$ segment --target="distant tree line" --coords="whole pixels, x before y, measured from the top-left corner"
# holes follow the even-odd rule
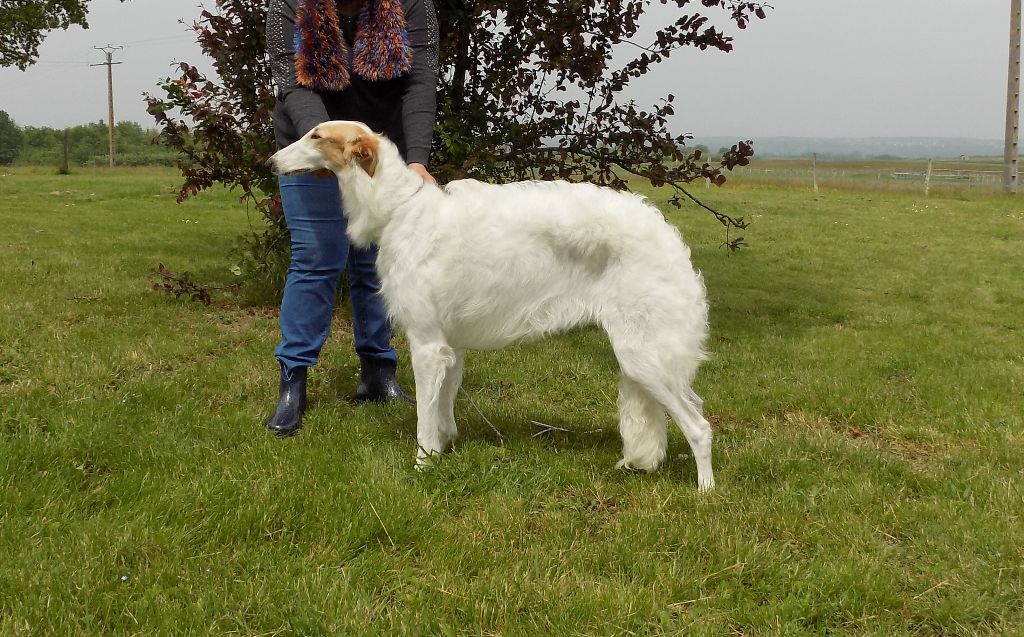
[[[63,160],[64,146],[64,129],[31,126],[19,127],[6,112],[0,110],[0,165],[18,164],[60,166]],[[176,158],[176,152],[152,143],[157,131],[143,129],[137,122],[123,121],[115,124],[115,162],[121,166],[135,166],[150,165],[173,166]],[[108,131],[106,122],[96,122],[69,127],[69,163],[73,166],[97,166],[108,165]]]

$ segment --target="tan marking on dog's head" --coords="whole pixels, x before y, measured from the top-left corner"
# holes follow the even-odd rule
[[[368,128],[361,124],[350,122],[328,122],[318,126],[311,132],[310,139],[316,143],[329,168],[337,171],[353,162],[357,163],[370,177],[374,176],[376,170],[379,150],[379,142],[376,135]]]

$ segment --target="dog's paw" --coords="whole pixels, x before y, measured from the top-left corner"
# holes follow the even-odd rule
[[[658,466],[657,462],[648,466],[644,466],[642,463],[635,460],[628,460],[625,458],[621,458],[615,465],[616,470],[629,471],[640,471],[649,473],[655,471]]]
[[[440,454],[439,452],[430,452],[420,447],[417,453],[415,463],[415,469],[418,471],[423,471],[430,467],[434,461]]]
[[[713,478],[705,480],[698,480],[698,493],[707,493],[711,491],[715,488],[715,483]]]
[[[635,463],[622,458],[615,464],[615,468],[618,470],[630,472],[637,472],[641,471],[645,472],[649,472],[653,470],[653,468],[646,468],[636,465]]]

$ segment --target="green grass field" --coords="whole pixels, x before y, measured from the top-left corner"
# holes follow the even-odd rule
[[[654,475],[617,472],[616,363],[602,334],[588,330],[499,352],[471,354],[457,411],[462,435],[454,450],[425,473],[414,472],[414,409],[351,405],[358,370],[342,311],[311,383],[313,401],[303,433],[291,440],[273,440],[260,425],[276,398],[275,312],[220,296],[212,307],[155,294],[146,275],[160,263],[210,282],[232,282],[230,252],[249,223],[233,194],[218,191],[176,206],[174,172],[157,170],[79,171],[70,177],[20,168],[0,175],[0,584],[0,635],[864,635],[1018,635],[1024,633],[1024,333],[1024,212],[1019,200],[826,191],[744,184],[699,193],[728,212],[753,218],[748,249],[733,255],[721,248],[722,230],[694,208],[666,212],[690,242],[712,299],[712,356],[696,383],[715,428],[716,492],[698,496],[686,442],[672,427],[669,462]],[[406,357],[399,371],[406,386],[413,385]],[[544,434],[532,420],[563,429]]]

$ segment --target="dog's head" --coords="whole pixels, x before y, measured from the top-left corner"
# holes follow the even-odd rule
[[[318,125],[297,141],[274,154],[268,162],[276,174],[290,174],[325,170],[338,174],[352,167],[357,167],[371,177],[376,173],[380,143],[378,136],[363,123],[347,121],[332,121]]]

